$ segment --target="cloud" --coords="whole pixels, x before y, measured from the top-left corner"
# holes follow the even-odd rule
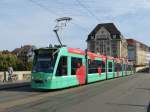
[[[86,46],[86,42],[87,36],[90,32],[97,24],[105,22],[114,22],[123,34],[128,37],[135,37],[140,40],[142,39],[145,42],[149,41],[148,39],[150,26],[149,21],[150,16],[148,13],[150,10],[150,0],[119,0],[121,1],[115,0],[79,0],[100,19],[97,21],[93,16],[89,14],[87,10],[86,10],[77,3],[76,0],[57,0],[53,1],[47,0],[33,0],[42,5],[45,9],[33,3],[28,0],[1,0],[0,3],[1,4],[0,9],[0,50],[7,49],[11,50],[24,44],[33,44],[40,47],[44,46],[48,46],[49,43],[57,43],[57,40],[52,30],[55,25],[56,24],[54,20],[59,17],[65,16],[69,16],[74,19],[69,23],[65,29],[63,29],[63,34],[61,34],[63,43],[64,43],[71,47],[79,47],[85,50]]]
[[[144,0],[111,0],[107,1],[109,0],[103,1],[101,0],[97,1],[99,0],[94,0],[91,2],[85,2],[86,4],[87,5],[96,12],[97,15],[101,15],[103,18],[103,16],[106,17],[110,16],[115,17],[127,14],[134,13],[141,9],[145,8],[146,9],[150,9],[150,2],[147,0],[148,1]]]

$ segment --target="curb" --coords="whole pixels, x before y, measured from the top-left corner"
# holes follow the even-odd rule
[[[3,90],[8,89],[21,87],[30,86],[30,82],[21,82],[23,83],[20,82],[18,83],[14,83],[4,84],[0,85],[0,90]]]

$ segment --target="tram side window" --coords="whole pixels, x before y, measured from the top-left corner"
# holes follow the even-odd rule
[[[117,72],[117,63],[114,63],[114,68],[115,70],[113,71]]]
[[[122,71],[122,66],[119,62],[117,65],[118,70],[121,71]]]
[[[114,63],[114,66],[115,70],[113,71],[117,72],[117,63]]]
[[[98,73],[98,68],[101,67],[102,71],[102,73],[105,72],[105,62],[103,62],[99,60],[90,60],[89,58],[88,63],[88,72],[89,74]]]
[[[57,76],[66,76],[67,74],[67,56],[62,56],[64,57],[61,57],[57,68],[56,75]]]
[[[112,72],[112,62],[109,62],[108,65],[108,72]]]
[[[131,71],[134,71],[133,65],[131,65]]]
[[[127,67],[126,71],[130,70],[129,69],[129,65],[127,65]]]
[[[128,71],[128,65],[126,65],[126,71]]]
[[[131,71],[133,71],[133,65],[131,65]]]
[[[131,64],[129,67],[129,71],[131,71]]]
[[[123,71],[126,71],[126,64],[123,64]]]
[[[128,65],[127,70],[128,71],[132,70],[131,69],[131,65]]]
[[[100,62],[102,63],[102,73],[106,72],[106,62],[104,61]]]
[[[98,68],[100,63],[101,62],[97,60],[93,60],[89,59],[88,62],[88,72],[89,74],[98,73]]]
[[[122,69],[122,65],[118,63],[115,63],[115,72],[123,70]]]
[[[95,60],[90,60],[89,58],[88,63],[88,72],[89,74],[96,73],[97,73],[95,69],[96,69]]]
[[[130,71],[132,71],[132,65],[130,65]]]
[[[76,75],[76,70],[82,66],[82,58],[71,58],[71,75]]]
[[[122,71],[122,64],[119,64],[119,70]]]

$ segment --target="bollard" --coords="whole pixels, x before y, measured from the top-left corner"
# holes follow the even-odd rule
[[[4,71],[4,77],[3,82],[6,82],[6,71]]]

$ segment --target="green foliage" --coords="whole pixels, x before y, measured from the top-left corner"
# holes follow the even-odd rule
[[[8,54],[2,53],[0,53],[0,71],[5,70],[7,70],[8,67],[11,66],[14,68],[16,68],[16,64],[17,58],[16,56],[9,53]]]
[[[26,64],[25,62],[25,67],[27,71],[31,71],[32,67],[32,62],[27,62]]]
[[[11,67],[9,66],[14,67],[12,68],[16,71],[22,71],[29,70],[29,72],[32,68],[32,62],[28,62],[24,63],[22,60],[18,59],[16,55],[12,54],[7,51],[2,51],[4,52],[0,52],[0,71],[7,71],[8,67]]]

